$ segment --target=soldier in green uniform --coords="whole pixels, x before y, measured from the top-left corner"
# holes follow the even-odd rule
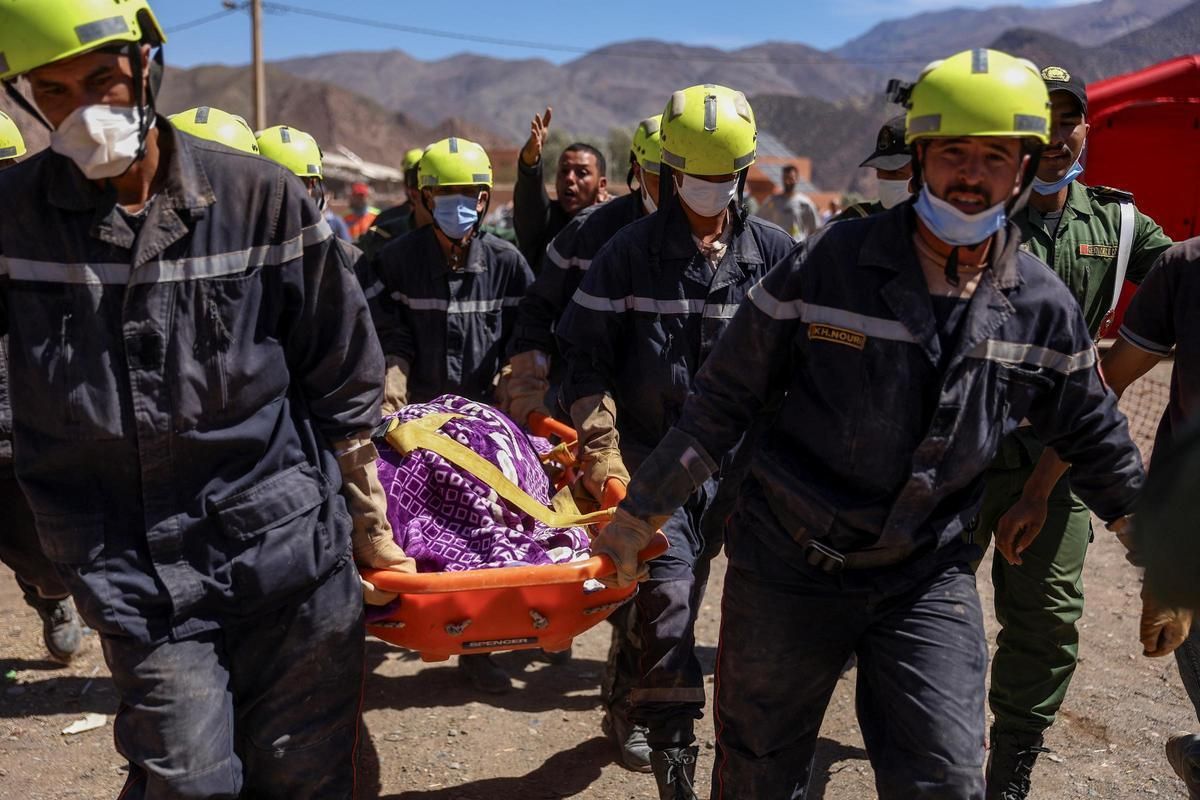
[[[874,152],[859,166],[874,168],[878,179],[879,201],[852,204],[831,219],[829,223],[869,216],[900,204],[911,197],[910,181],[912,177],[911,152],[905,141],[905,115],[899,115],[887,121],[879,131]]]
[[[996,534],[998,551],[993,563],[996,615],[1001,627],[993,665],[989,702],[994,715],[987,771],[987,800],[1021,800],[1028,796],[1031,770],[1043,746],[1043,733],[1053,722],[1075,669],[1078,647],[1076,623],[1083,611],[1082,567],[1092,534],[1089,510],[1071,491],[1067,478],[1056,480],[1052,466],[1038,465],[1044,446],[1027,426],[1006,438],[987,474],[986,493],[977,525],[967,534],[984,549]],[[1042,70],[1052,104],[1051,143],[1043,153],[1028,207],[1015,218],[1023,233],[1023,247],[1047,263],[1077,297],[1094,338],[1100,334],[1115,306],[1124,280],[1140,283],[1160,254],[1173,244],[1157,223],[1135,209],[1131,194],[1106,187],[1089,187],[1076,180],[1083,170],[1080,161],[1088,129],[1086,87],[1064,69],[1052,66]],[[1020,553],[1011,546],[1017,531],[1041,521],[1041,534]],[[1037,383],[1039,376],[1013,373],[1012,380]]]

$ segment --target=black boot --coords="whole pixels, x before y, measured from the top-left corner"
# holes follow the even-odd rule
[[[81,644],[82,629],[71,598],[53,599],[42,598],[35,587],[27,584],[18,578],[18,583],[23,592],[25,602],[37,612],[43,623],[43,640],[49,653],[54,659],[64,663],[69,662]]]
[[[657,783],[660,800],[698,800],[693,787],[698,748],[694,746],[651,751],[650,758],[653,773]]]
[[[602,722],[602,731],[617,748],[621,765],[628,770],[643,773],[651,772],[650,749],[647,740],[647,728],[630,720],[628,709],[619,704],[609,708]]]
[[[1166,755],[1169,763],[1173,770],[1184,782],[1188,790],[1190,800],[1200,800],[1200,735],[1180,733],[1170,737],[1165,746]]]
[[[986,770],[986,800],[1026,800],[1030,790],[1032,770],[1039,754],[1049,752],[1043,745],[1043,737],[1039,735],[993,735]]]

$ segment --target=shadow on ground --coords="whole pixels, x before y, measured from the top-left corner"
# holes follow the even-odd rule
[[[367,642],[367,677],[365,685],[364,710],[457,707],[473,702],[513,711],[536,712],[553,710],[578,711],[598,707],[600,687],[605,664],[600,660],[574,658],[564,665],[547,664],[539,651],[519,651],[496,654],[492,658],[518,682],[508,694],[488,695],[473,688],[457,667],[457,659],[423,664],[415,674],[393,676],[379,673],[379,668],[388,660],[420,661],[416,654],[372,640]]]
[[[858,761],[867,762],[867,753],[862,747],[849,746],[825,737],[819,737],[817,744],[812,775],[808,796],[810,800],[824,800],[826,790],[832,776],[843,770],[859,766],[849,762]]]
[[[555,754],[534,770],[522,776],[482,779],[450,787],[402,792],[384,797],[379,800],[554,800],[582,795],[601,775],[603,767],[612,762],[611,745],[603,737],[596,737],[581,743],[570,749]]]
[[[19,686],[0,679],[0,718],[11,718],[92,712],[108,714],[116,713],[117,695],[107,674],[90,677],[70,674],[64,666],[50,660],[32,660],[0,657],[0,677],[13,671],[23,673],[36,672],[38,677],[32,680],[26,674]]]

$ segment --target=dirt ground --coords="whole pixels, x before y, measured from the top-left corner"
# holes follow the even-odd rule
[[[453,664],[424,664],[410,654],[372,639],[368,643],[369,674],[366,685],[365,722],[369,735],[362,761],[363,797],[391,800],[538,800],[569,797],[615,799],[656,797],[652,777],[628,772],[615,765],[611,746],[600,734],[599,684],[608,642],[608,626],[603,624],[576,641],[572,663],[553,667],[526,653],[508,653],[497,658],[518,682],[513,693],[499,697],[478,696],[464,684]],[[1163,742],[1173,731],[1198,727],[1172,659],[1143,659],[1137,642],[1138,580],[1116,541],[1099,527],[1086,567],[1087,607],[1083,620],[1080,664],[1059,721],[1047,737],[1053,753],[1039,759],[1032,798],[1186,798],[1186,792],[1163,758]],[[87,635],[81,654],[66,668],[45,659],[37,616],[23,604],[10,572],[0,569],[0,798],[31,800],[116,797],[126,770],[113,748],[111,723],[117,700],[94,635]],[[872,777],[854,715],[854,672],[842,678],[824,721],[811,797],[817,800],[857,800],[874,796]],[[716,563],[696,632],[710,693],[724,563]],[[1144,449],[1163,399],[1161,378],[1157,390],[1126,401],[1136,435]],[[700,797],[707,797],[713,740],[711,715],[699,723],[701,762],[698,770]],[[106,714],[106,726],[73,736],[60,731],[90,713]],[[981,570],[980,591],[986,609],[991,605],[988,561]]]

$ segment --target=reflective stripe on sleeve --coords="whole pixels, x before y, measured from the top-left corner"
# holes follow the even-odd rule
[[[995,340],[985,340],[974,347],[967,357],[993,361],[1008,364],[1024,364],[1051,369],[1065,375],[1092,368],[1096,363],[1096,352],[1094,346],[1071,355],[1037,345]]]
[[[573,269],[577,269],[581,271],[585,271],[590,267],[591,260],[574,257],[566,258],[560,254],[552,242],[547,246],[546,255],[547,259],[558,268],[566,270]]]

